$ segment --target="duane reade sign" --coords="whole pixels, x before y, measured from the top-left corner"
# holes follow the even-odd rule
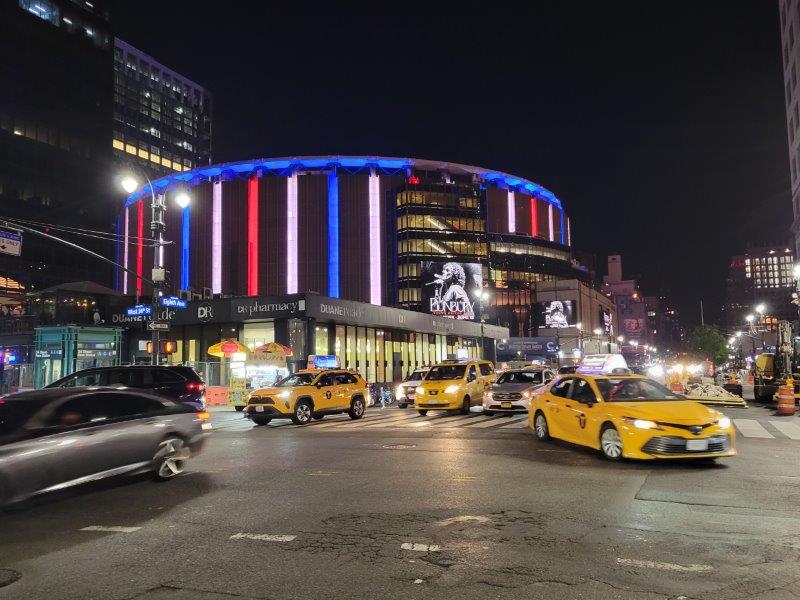
[[[0,230],[0,253],[16,256],[21,256],[22,240],[22,234],[17,232],[6,230]]]

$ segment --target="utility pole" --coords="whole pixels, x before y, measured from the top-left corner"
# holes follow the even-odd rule
[[[153,282],[152,299],[152,312],[150,324],[152,328],[151,337],[152,348],[151,359],[151,365],[158,365],[160,357],[160,331],[158,327],[162,324],[159,318],[160,300],[165,285],[166,275],[163,263],[163,254],[166,208],[164,202],[164,195],[157,195],[152,192],[152,210],[151,229],[152,235],[156,240],[154,250],[154,263],[151,277]],[[152,183],[150,186],[152,191]]]
[[[704,319],[703,302],[701,298],[700,303],[700,312],[701,322],[701,326],[705,326]]]

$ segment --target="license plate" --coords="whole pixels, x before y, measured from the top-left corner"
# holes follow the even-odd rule
[[[687,440],[686,447],[688,451],[704,451],[708,449],[708,440],[701,439],[699,440]]]
[[[430,395],[435,396],[433,395],[438,395],[438,391],[434,390],[432,391],[430,391]]]
[[[501,402],[501,408],[507,409],[511,409],[512,407],[512,403],[510,402]]]
[[[262,412],[264,411],[264,407],[262,406],[256,406],[255,409],[256,412]]]

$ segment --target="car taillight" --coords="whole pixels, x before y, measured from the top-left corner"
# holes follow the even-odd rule
[[[198,411],[196,414],[197,418],[202,421],[209,420],[211,416],[209,412],[205,411]]]
[[[204,384],[202,383],[192,382],[188,382],[186,387],[187,391],[193,391],[202,392],[205,388]]]

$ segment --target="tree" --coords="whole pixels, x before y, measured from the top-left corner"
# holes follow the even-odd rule
[[[688,337],[686,344],[687,352],[700,355],[701,358],[707,358],[712,361],[716,366],[728,360],[729,351],[727,341],[715,326],[709,325],[702,325],[693,329]]]

